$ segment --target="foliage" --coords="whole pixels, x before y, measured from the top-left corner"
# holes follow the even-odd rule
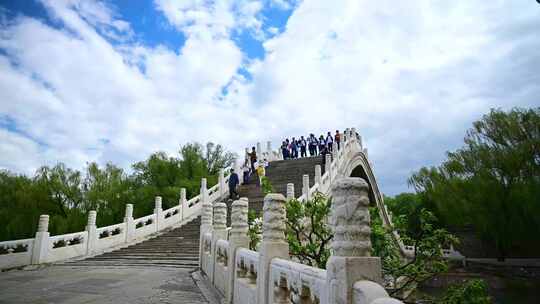
[[[450,286],[447,290],[445,294],[437,303],[442,304],[488,304],[492,303],[491,299],[488,295],[488,290],[487,285],[484,280],[480,279],[472,279],[474,280],[469,280],[461,284]]]
[[[295,199],[289,200],[286,205],[286,213],[287,217],[286,226],[286,237],[289,244],[289,254],[304,264],[325,269],[327,261],[330,255],[329,243],[333,236],[327,222],[327,218],[330,212],[331,201],[321,193],[317,192],[311,200],[301,202]]]
[[[395,227],[400,233],[400,237],[405,244],[414,246],[415,249],[412,257],[406,259],[402,257],[396,243],[392,238],[392,232],[383,226],[376,207],[370,209],[371,217],[372,232],[371,236],[373,251],[373,255],[381,257],[384,278],[390,279],[393,287],[390,293],[393,296],[406,298],[406,291],[414,289],[419,284],[436,275],[447,271],[448,267],[447,262],[443,259],[441,246],[448,245],[452,243],[456,243],[457,239],[442,228],[436,228],[437,219],[432,213],[425,209],[420,209],[418,216],[418,225],[415,229],[415,234],[407,234],[408,223],[410,219],[403,216],[397,221],[394,222]]]
[[[304,264],[324,269],[327,261],[330,255],[329,243],[332,237],[332,235],[326,219],[330,211],[330,201],[322,194],[317,192],[311,200],[303,202],[293,199],[286,202],[286,236],[289,246],[289,254],[300,262]],[[249,229],[248,234],[250,238],[250,249],[255,250],[261,239],[260,235],[262,226],[262,221],[260,217],[256,217],[256,213],[250,209],[248,216]],[[268,181],[269,189],[272,188]]]
[[[178,196],[182,187],[186,188],[187,196],[192,197],[198,194],[202,177],[207,177],[209,187],[218,181],[219,165],[228,166],[234,159],[234,154],[224,151],[221,145],[207,144],[206,152],[199,143],[190,143],[181,147],[178,156],[170,156],[163,152],[154,153],[145,160],[132,165],[133,173],[129,175],[122,169],[109,163],[101,167],[95,163],[89,163],[84,171],[73,170],[60,163],[52,167],[44,166],[38,169],[32,178],[0,170],[0,241],[33,237],[40,214],[49,214],[50,218],[49,232],[53,235],[81,231],[86,225],[88,211],[94,210],[98,211],[97,226],[105,226],[121,222],[124,216],[126,202],[134,204],[134,216],[138,217],[151,213],[154,207],[154,197],[158,195],[163,197],[163,208],[169,208],[178,203]]]
[[[249,210],[248,213],[248,236],[250,240],[249,246],[250,250],[257,250],[257,247],[261,239],[262,227],[262,220],[259,216],[258,218],[256,212],[253,210]]]
[[[275,192],[274,191],[273,187],[271,184],[269,180],[266,176],[262,176],[264,177],[261,177],[261,190],[264,195]]]
[[[421,196],[422,201],[447,225],[472,225],[481,237],[494,245],[500,258],[504,259],[513,247],[520,244],[534,243],[540,233],[540,217],[536,216],[540,211],[540,136],[540,108],[526,110],[522,109],[514,109],[508,112],[493,110],[480,120],[473,123],[473,127],[468,131],[464,140],[465,145],[456,151],[447,153],[447,160],[438,167],[422,168],[411,177],[409,182]]]

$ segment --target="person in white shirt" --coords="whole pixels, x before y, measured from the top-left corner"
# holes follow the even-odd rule
[[[330,131],[329,133],[328,131],[326,139],[326,145],[329,152],[332,152],[333,138]]]

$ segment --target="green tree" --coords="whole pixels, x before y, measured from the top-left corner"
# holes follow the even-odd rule
[[[83,210],[87,212],[94,209],[98,212],[97,223],[98,226],[103,226],[121,222],[125,213],[125,205],[132,201],[133,197],[131,189],[132,184],[128,177],[121,168],[115,166],[109,163],[102,169],[95,163],[91,163],[87,166],[86,175],[82,184],[85,199]]]
[[[289,245],[289,254],[298,259],[301,263],[323,269],[326,269],[326,263],[330,255],[329,243],[333,236],[327,221],[330,211],[331,201],[320,192],[316,192],[312,199],[302,202],[295,199],[289,200],[286,205],[286,213],[287,217],[286,226],[286,235]]]
[[[48,214],[50,218],[49,231],[54,235],[84,230],[86,224],[88,210],[98,210],[97,225],[104,226],[122,222],[126,203],[134,203],[134,216],[138,217],[150,214],[154,207],[154,197],[158,195],[163,197],[163,208],[169,208],[178,203],[178,196],[182,187],[186,187],[188,199],[199,193],[201,177],[206,177],[210,187],[217,183],[219,167],[231,165],[234,154],[226,151],[219,145],[208,143],[206,152],[199,143],[190,143],[181,147],[178,155],[170,156],[163,152],[156,152],[143,161],[133,164],[133,174],[128,175],[120,168],[110,163],[101,167],[94,163],[89,163],[83,173],[67,167],[61,163],[52,167],[44,166],[38,169],[32,178],[0,170],[0,241],[33,237],[40,214]]]
[[[460,284],[450,286],[445,293],[442,298],[437,301],[438,304],[488,304],[492,303],[491,299],[488,294],[488,287],[485,281],[481,279],[473,279],[464,282]]]
[[[508,112],[493,110],[480,120],[473,123],[473,127],[468,131],[464,140],[465,144],[461,149],[447,154],[448,159],[437,168],[423,168],[414,174],[409,181],[427,204],[434,206],[435,212],[446,224],[455,225],[472,224],[482,238],[493,244],[496,248],[500,259],[504,259],[513,247],[520,244],[535,242],[540,231],[540,193],[540,108],[534,109],[514,109]]]
[[[412,245],[415,249],[412,257],[404,258],[401,254],[397,245],[391,235],[392,231],[384,227],[378,213],[376,207],[370,208],[372,232],[371,237],[373,251],[373,255],[381,257],[383,275],[392,280],[392,287],[389,292],[392,296],[407,299],[411,291],[415,289],[418,285],[438,274],[448,271],[448,262],[443,258],[442,247],[446,245],[456,243],[457,239],[442,228],[437,228],[437,219],[432,213],[425,209],[421,209],[418,214],[418,225],[413,234],[408,234],[408,219],[413,219],[404,216],[398,221],[394,222],[395,228],[399,230],[402,241],[407,245]]]
[[[236,161],[237,155],[231,152],[225,151],[223,147],[219,144],[215,144],[209,141],[206,146],[206,153],[205,158],[207,170],[210,175],[214,175],[218,174],[221,168],[225,168],[230,166]]]

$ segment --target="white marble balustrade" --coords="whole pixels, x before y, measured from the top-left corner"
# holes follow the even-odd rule
[[[220,171],[220,183],[206,190],[206,179],[203,180],[200,194],[187,201],[185,188],[181,190],[180,197],[178,204],[166,210],[162,210],[161,197],[156,197],[154,213],[139,218],[133,219],[133,204],[126,205],[126,214],[123,222],[105,227],[96,227],[96,216],[100,216],[94,211],[90,211],[87,226],[85,231],[54,236],[50,236],[48,230],[49,221],[47,215],[41,215],[38,230],[35,238],[0,242],[0,270],[35,264],[60,262],[72,259],[80,259],[121,248],[147,239],[156,235],[169,228],[181,226],[200,215],[203,203],[206,199],[210,203],[217,201],[228,194],[227,182],[231,171],[227,168]]]

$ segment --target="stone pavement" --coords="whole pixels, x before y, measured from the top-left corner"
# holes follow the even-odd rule
[[[53,304],[92,303],[119,303],[141,304],[150,303],[176,303],[189,304],[208,303],[193,280],[189,269],[160,267],[80,267],[58,265],[34,270],[14,271],[0,273],[0,304],[25,303]]]

